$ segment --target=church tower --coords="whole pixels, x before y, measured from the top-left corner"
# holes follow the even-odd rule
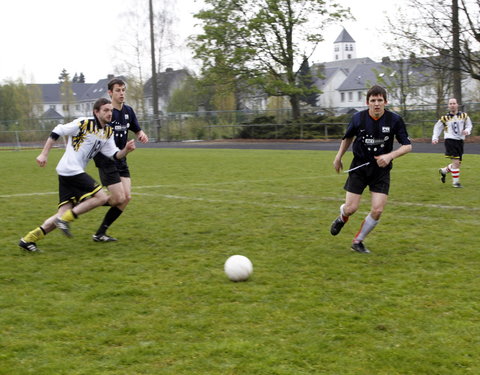
[[[350,35],[347,31],[346,31],[344,27],[342,31],[334,42],[334,61],[341,60],[345,60],[352,59],[356,58],[356,47],[354,39]]]

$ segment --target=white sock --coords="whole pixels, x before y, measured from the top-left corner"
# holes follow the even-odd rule
[[[456,184],[454,183],[459,183],[460,169],[450,169],[452,174],[453,183]]]
[[[359,242],[363,241],[368,234],[374,229],[378,222],[378,220],[374,220],[371,216],[369,213],[363,222],[360,229],[354,239],[355,242]]]
[[[349,217],[345,215],[344,210],[345,203],[344,205],[343,203],[340,207],[340,216],[343,222],[345,223],[347,222]]]

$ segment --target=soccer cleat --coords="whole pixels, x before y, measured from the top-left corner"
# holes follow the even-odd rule
[[[439,173],[441,176],[441,182],[444,183],[445,183],[446,177],[446,173],[443,172],[442,168],[439,169]]]
[[[56,227],[62,231],[64,235],[65,235],[68,237],[72,237],[72,235],[70,231],[70,227],[68,222],[61,219],[62,218],[57,217],[55,220],[55,223]]]
[[[339,233],[345,224],[344,220],[343,222],[342,220],[340,216],[339,216],[332,222],[330,230],[330,233],[335,236],[336,235]]]
[[[98,242],[112,242],[117,241],[117,239],[106,234],[102,234],[98,235],[93,235],[93,241]]]
[[[27,242],[23,240],[23,237],[19,242],[19,244],[18,245],[23,249],[29,252],[40,252],[40,251],[34,242]]]
[[[363,244],[363,242],[352,242],[351,249],[354,251],[361,253],[370,253],[370,250],[366,248]]]
[[[463,186],[458,182],[455,183],[454,182],[452,186],[455,188],[463,188]]]

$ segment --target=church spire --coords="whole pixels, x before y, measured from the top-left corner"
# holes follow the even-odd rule
[[[337,38],[334,43],[334,60],[343,60],[352,59],[356,58],[356,48],[355,41],[347,31],[344,27],[343,29]]]

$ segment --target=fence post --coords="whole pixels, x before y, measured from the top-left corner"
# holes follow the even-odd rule
[[[15,136],[17,145],[17,149],[21,149],[20,139],[19,136],[19,132],[17,131],[15,131]]]

